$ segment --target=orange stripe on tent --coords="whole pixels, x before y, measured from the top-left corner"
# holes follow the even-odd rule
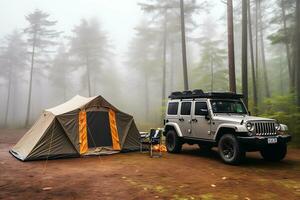
[[[111,132],[112,141],[113,145],[113,150],[121,150],[119,139],[119,137],[116,123],[116,119],[115,112],[113,110],[109,109],[109,120]]]
[[[87,123],[86,112],[84,111],[80,111],[79,114],[79,138],[80,150],[80,154],[83,154],[87,152],[88,151],[87,134]]]

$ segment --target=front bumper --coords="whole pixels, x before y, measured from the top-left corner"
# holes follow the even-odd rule
[[[269,145],[274,145],[272,144],[268,144],[268,138],[277,138],[277,143],[275,144],[285,144],[291,141],[291,135],[278,135],[274,136],[253,136],[251,137],[237,136],[238,141],[243,145],[249,147],[258,148],[263,147]]]

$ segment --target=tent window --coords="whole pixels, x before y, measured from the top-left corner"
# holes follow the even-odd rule
[[[109,118],[108,112],[105,112],[94,111],[90,112],[87,112],[87,122],[88,134],[87,132],[88,140],[88,144],[89,148],[95,147],[108,146],[112,146],[111,131],[110,129]]]

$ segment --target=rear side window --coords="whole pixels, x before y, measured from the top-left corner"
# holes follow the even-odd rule
[[[190,115],[191,111],[191,102],[182,102],[181,105],[181,115]]]
[[[170,115],[177,115],[178,107],[178,102],[170,102],[168,105],[168,110],[167,114]]]
[[[196,102],[195,105],[195,115],[206,115],[207,111],[207,106],[206,102]]]

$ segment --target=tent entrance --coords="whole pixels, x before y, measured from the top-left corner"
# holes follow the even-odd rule
[[[109,116],[108,112],[100,111],[92,111],[86,113],[87,123],[87,132],[88,148],[103,147],[110,147],[112,146],[112,142],[111,131],[109,121]]]

